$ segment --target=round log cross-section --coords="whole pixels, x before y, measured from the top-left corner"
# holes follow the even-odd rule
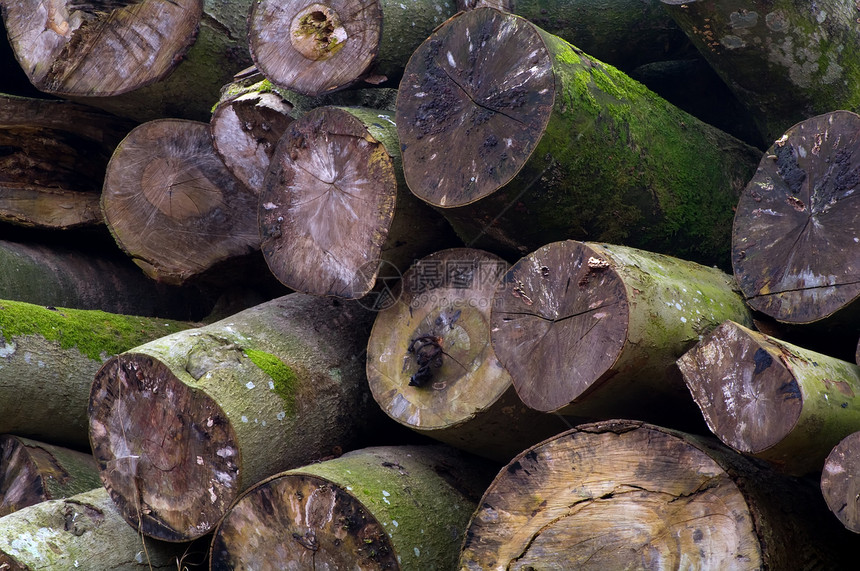
[[[843,524],[846,528],[856,533],[860,533],[860,479],[860,431],[848,435],[839,442],[830,452],[827,457],[821,474],[820,485],[822,493],[829,509]]]
[[[770,147],[743,193],[737,206],[732,239],[732,263],[740,288],[752,308],[785,323],[806,324],[849,313],[844,319],[855,324],[860,312],[860,210],[857,199],[860,188],[860,115],[847,111],[838,111],[811,118],[795,125]]]

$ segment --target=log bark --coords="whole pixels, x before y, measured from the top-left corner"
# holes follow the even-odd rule
[[[57,244],[20,243],[0,240],[0,299],[8,299],[46,306],[67,307],[77,309],[98,309],[106,312],[129,315],[154,316],[190,321],[201,319],[211,311],[216,300],[214,293],[192,286],[178,287],[157,283],[145,277],[126,257],[73,249]]]
[[[260,194],[258,219],[263,254],[272,273],[284,285],[296,291],[354,299],[362,297],[374,287],[378,277],[396,276],[416,259],[457,241],[443,217],[419,201],[409,192],[404,183],[396,132],[391,115],[383,111],[364,108],[324,106],[312,110],[291,124],[275,151]]]
[[[420,198],[441,209],[468,246],[521,256],[547,243],[568,238],[620,243],[728,268],[732,210],[762,153],[681,111],[614,68],[600,62],[522,18],[484,7],[452,17],[421,45],[409,61],[399,90],[396,119],[402,150],[405,177],[410,189]]]
[[[856,539],[831,518],[814,483],[776,473],[763,464],[733,452],[715,441],[634,421],[617,420],[580,426],[528,449],[502,469],[481,500],[468,529],[458,568],[466,570],[501,569],[594,569],[849,569],[856,559]]]
[[[459,8],[466,10],[481,7],[489,7],[507,11],[527,19],[551,34],[558,36],[599,60],[627,72],[641,65],[659,61],[672,60],[696,54],[696,50],[684,32],[665,11],[658,0],[458,0]]]
[[[323,3],[306,0],[296,0],[286,3],[270,0],[262,0],[253,4],[249,18],[249,41],[251,54],[259,71],[275,84],[300,93],[313,96],[348,87],[360,81],[375,84],[398,80],[409,57],[417,46],[439,25],[456,12],[455,0],[440,0],[436,2],[413,2],[409,4],[378,0],[333,0]]]
[[[220,263],[257,254],[260,242],[256,220],[257,196],[238,181],[226,168],[215,152],[207,123],[166,119],[146,123],[136,128],[119,144],[108,165],[102,197],[102,207],[107,225],[119,245],[148,276],[159,281],[178,285],[200,276]],[[177,235],[183,238],[177,245]]]
[[[439,251],[419,260],[405,273],[393,297],[396,301],[377,315],[368,343],[367,358],[367,376],[374,399],[391,418],[415,431],[460,449],[500,462],[506,462],[526,447],[568,428],[566,420],[558,416],[540,413],[525,406],[517,396],[510,376],[498,361],[490,342],[490,310],[497,283],[509,266],[503,259],[482,250],[456,248]]]
[[[478,499],[493,475],[486,466],[441,446],[387,446],[362,449],[325,462],[309,465],[276,475],[254,486],[233,505],[215,533],[211,553],[211,570],[271,568],[360,569],[452,569],[456,564],[463,532]]]
[[[751,330],[727,320],[677,361],[682,374],[711,431],[726,444],[741,452],[757,456],[774,464],[781,470],[798,475],[820,471],[826,457],[841,439],[860,428],[860,366],[813,352]]]
[[[808,6],[801,6],[791,0],[662,0],[665,8],[713,67],[751,112],[765,140],[774,141],[792,125],[809,117],[839,109],[856,111],[860,105],[860,93],[853,87],[860,78],[860,45],[856,40],[857,9],[854,3],[840,0],[824,0]]]
[[[739,285],[752,308],[785,323],[804,324],[839,318],[855,331],[860,311],[860,212],[853,198],[860,181],[860,116],[846,111],[836,111],[805,120],[789,129],[769,148],[739,200],[732,236],[732,262]]]
[[[107,163],[116,145],[133,127],[132,123],[93,109],[67,101],[27,98],[0,94],[0,222],[50,229],[64,229],[96,225],[103,223],[99,205],[99,197]]]
[[[62,1],[46,6],[34,0],[23,2],[5,0],[1,4],[10,39],[19,61],[31,80],[40,90],[77,100],[141,122],[166,117],[206,121],[222,87],[235,72],[251,62],[245,42],[247,31],[246,17],[251,3],[246,0],[223,2],[196,0],[126,0],[115,2]]]
[[[10,514],[26,507],[46,501],[63,499],[101,487],[97,466],[92,454],[39,442],[12,435],[2,435],[0,439],[0,517]]]
[[[510,373],[515,388],[525,404],[538,410],[596,418],[624,416],[687,427],[700,426],[702,421],[674,361],[698,342],[702,336],[728,318],[749,324],[751,317],[729,276],[716,269],[654,253],[613,245],[567,241],[550,244],[519,260],[502,278],[494,298],[491,319],[491,339],[497,357]]]
[[[372,429],[381,413],[373,408],[363,371],[363,355],[373,314],[357,304],[291,293],[207,326],[161,338],[108,360],[94,378],[89,407],[91,444],[104,482],[127,522],[147,536],[174,541],[194,539],[212,531],[240,492],[272,474],[335,454],[336,449],[347,449]]]
[[[848,435],[835,445],[826,458],[820,480],[821,491],[829,509],[849,531],[860,533],[860,510],[858,504],[860,497],[860,480],[857,476],[860,471],[858,464],[860,457],[860,432],[855,432]]]
[[[140,571],[155,569],[195,568],[186,557],[187,545],[173,544],[143,538],[121,518],[104,487],[100,487],[62,500],[50,500],[21,510],[0,519],[0,568],[12,571],[28,571],[60,569],[108,569],[122,571]]]
[[[190,327],[188,323],[152,318],[111,314],[96,310],[78,310],[63,308],[47,308],[19,302],[3,300],[0,304],[0,433],[12,433],[45,441],[84,449],[88,447],[87,403],[93,378],[104,362],[112,356],[147,342]]]

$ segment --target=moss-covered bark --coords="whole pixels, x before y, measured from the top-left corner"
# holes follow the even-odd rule
[[[89,406],[91,443],[103,478],[127,521],[146,535],[176,541],[196,538],[211,531],[239,493],[254,483],[277,472],[329,456],[356,443],[382,416],[372,403],[363,370],[363,354],[373,314],[355,302],[351,303],[291,293],[203,327],[167,336],[110,359],[95,376]]]
[[[522,255],[549,242],[567,238],[597,240],[625,244],[728,268],[731,222],[737,200],[762,153],[681,111],[616,69],[602,63],[524,19],[485,7],[458,15],[436,30],[418,49],[409,61],[399,91],[396,120],[402,148],[405,177],[410,189],[423,200],[441,208],[467,245]]]
[[[87,417],[87,401],[94,376],[106,359],[116,354],[165,335],[190,327],[189,323],[159,319],[106,313],[98,310],[78,310],[63,308],[47,308],[25,303],[2,300],[0,304],[0,433],[11,433],[84,449],[88,446]]]
[[[284,472],[255,485],[237,501],[216,531],[212,549],[212,570],[267,567],[284,568],[291,564],[305,568],[437,570],[454,569],[467,522],[492,474],[488,465],[440,446],[367,447],[338,458]]]
[[[684,378],[711,431],[725,443],[737,450],[767,460],[787,472],[800,475],[819,471],[832,448],[845,436],[860,429],[860,367],[855,365],[778,340],[729,321],[724,323],[677,361]]]

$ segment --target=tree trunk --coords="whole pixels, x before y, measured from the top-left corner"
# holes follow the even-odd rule
[[[860,428],[860,367],[777,340],[730,321],[724,323],[678,360],[682,374],[711,431],[725,443],[738,451],[756,456],[777,465],[781,470],[798,475],[820,470],[827,455],[840,439]]]
[[[780,475],[763,464],[735,453],[714,441],[634,421],[617,420],[580,426],[526,450],[502,469],[483,497],[470,523],[459,562],[462,570],[507,569],[568,569],[591,570],[626,569],[849,569],[856,563],[857,538],[846,532],[830,516],[812,482]]]
[[[101,224],[103,220],[99,207],[99,196],[107,163],[115,147],[132,127],[132,123],[71,102],[25,98],[0,94],[0,222],[52,229],[63,229]]]
[[[222,96],[211,117],[210,124],[215,149],[229,170],[246,186],[253,191],[259,193],[272,155],[278,142],[292,121],[316,107],[327,105],[363,106],[378,109],[393,111],[397,90],[389,88],[357,89],[327,94],[317,97],[309,97],[278,88],[255,72],[250,78],[235,81],[222,90]]]
[[[327,106],[314,109],[291,124],[275,151],[260,195],[259,226],[263,254],[272,273],[286,286],[296,291],[354,299],[364,296],[373,288],[378,277],[396,276],[418,258],[457,241],[444,218],[411,195],[403,182],[399,148],[395,128],[390,114],[379,110]]]
[[[685,34],[665,11],[658,0],[458,0],[461,9],[472,9],[480,7],[491,7],[513,13],[526,19],[550,33],[558,36],[599,60],[627,72],[642,64],[677,59],[695,54],[695,49]]]
[[[821,490],[829,509],[842,523],[849,530],[856,533],[860,533],[860,477],[860,431],[848,435],[835,445],[825,460],[820,482]]]
[[[696,409],[674,362],[703,336],[728,318],[750,324],[750,315],[738,293],[732,289],[731,277],[714,268],[622,246],[570,241],[549,244],[518,261],[504,276],[494,297],[491,319],[492,344],[498,358],[511,375],[518,394],[527,405],[538,410],[596,418],[623,416],[658,421],[681,427],[701,426],[701,413]]]
[[[87,401],[94,376],[106,359],[121,352],[191,326],[187,323],[151,318],[111,314],[96,310],[78,310],[62,308],[47,308],[19,302],[2,300],[0,304],[0,434],[11,433],[84,449],[88,448]]]
[[[101,487],[97,466],[92,454],[55,446],[11,435],[2,435],[0,439],[0,518],[23,508],[45,501],[62,499]]]
[[[167,119],[146,123],[134,129],[119,145],[108,165],[102,199],[105,221],[119,245],[149,277],[166,283],[180,284],[199,276],[219,263],[255,254],[260,249],[256,217],[257,197],[232,175],[215,153],[207,123]]]
[[[442,210],[468,246],[522,255],[552,241],[571,238],[621,243],[727,267],[732,212],[762,153],[680,110],[621,73],[523,19],[488,8],[481,8],[453,17],[420,46],[408,63],[399,91],[396,114],[406,181],[417,196]]]
[[[89,406],[91,443],[104,481],[126,521],[146,535],[172,541],[194,539],[211,531],[239,493],[258,481],[280,471],[312,462],[353,444],[377,418],[363,372],[363,355],[373,314],[359,305],[292,293],[244,311],[216,323],[159,339],[109,360],[95,376]]]
[[[368,344],[367,373],[371,391],[376,401],[391,418],[415,431],[469,452],[504,463],[525,448],[567,428],[567,423],[559,416],[540,413],[523,405],[516,393],[509,375],[499,362],[490,343],[490,312],[496,285],[508,267],[507,262],[492,254],[475,249],[457,248],[437,252],[420,260],[405,273],[394,295],[395,302],[377,315]]]
[[[839,109],[856,110],[860,107],[860,93],[855,87],[860,78],[860,45],[856,40],[858,12],[855,3],[842,0],[820,0],[811,4],[799,4],[793,0],[662,0],[668,12],[752,114],[765,140],[773,141],[792,125],[809,117]]]
[[[73,98],[140,122],[166,117],[207,120],[220,88],[229,81],[235,71],[247,66],[251,61],[246,48],[248,0],[221,2],[197,0],[122,0],[115,2],[62,1],[46,6],[36,0],[19,1],[1,0],[4,18],[16,56],[33,83],[42,91]]]
[[[297,0],[285,3],[274,0],[262,0],[253,4],[249,19],[249,41],[251,54],[257,67],[263,75],[281,87],[312,96],[344,88],[363,80],[372,84],[398,80],[408,59],[416,47],[439,25],[456,12],[455,0],[403,3],[386,0],[333,0],[323,3],[307,0]]]
[[[732,238],[732,258],[735,274],[745,297],[752,308],[787,323],[804,324],[830,319],[840,319],[855,332],[860,312],[860,211],[855,196],[860,177],[860,116],[846,111],[837,111],[808,119],[791,128],[770,147],[738,203]]]
[[[192,566],[193,558],[185,559],[188,546],[167,543],[143,538],[121,518],[104,487],[61,500],[46,501],[0,518],[0,569],[12,571],[26,571],[71,569],[108,569],[120,571],[141,571],[155,569],[181,569]]]
[[[237,501],[218,528],[212,543],[211,569],[291,569],[434,570],[453,569],[456,563],[462,536],[478,499],[493,475],[487,466],[440,446],[367,447],[338,458],[284,472],[257,484]]]
[[[113,313],[129,315],[154,316],[183,320],[199,320],[212,310],[215,300],[214,294],[191,286],[180,287],[159,284],[145,277],[126,257],[102,255],[55,245],[24,244],[0,240],[0,299],[10,299],[45,306],[68,307],[78,309],[98,309]]]

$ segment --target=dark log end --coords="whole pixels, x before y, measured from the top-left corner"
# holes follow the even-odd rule
[[[0,438],[0,517],[15,512],[22,508],[50,499],[46,491],[42,477],[36,464],[30,456],[27,446],[23,445],[15,436],[5,435]]]
[[[568,405],[612,375],[612,368],[626,341],[628,322],[628,299],[622,280],[608,262],[584,243],[564,240],[545,246],[518,261],[502,279],[494,298],[491,321],[493,347],[504,367],[509,371],[518,394],[529,407],[546,412],[555,411]]]
[[[165,364],[147,355],[130,353],[111,358],[98,372],[92,387],[89,407],[90,439],[103,483],[126,521],[145,535],[169,541],[185,541],[204,535],[214,528],[240,490],[240,461],[236,436],[229,419],[212,399],[180,382]]]
[[[768,149],[753,178],[746,187],[738,204],[732,238],[732,264],[739,284],[751,307],[784,322],[809,323],[823,319],[849,305],[860,296],[860,211],[856,198],[860,185],[860,117],[848,111],[836,111],[798,123]]]
[[[847,529],[856,533],[860,533],[860,478],[857,477],[860,472],[860,432],[856,432],[842,439],[832,450],[825,461],[824,467],[821,475],[821,490],[828,507]]]
[[[493,193],[511,180],[527,161],[541,137],[553,107],[555,88],[552,60],[537,30],[524,19],[489,8],[480,8],[457,16],[441,27],[416,50],[407,64],[398,95],[396,119],[403,157],[404,173],[410,189],[422,199],[437,206],[452,207],[468,204]]]

